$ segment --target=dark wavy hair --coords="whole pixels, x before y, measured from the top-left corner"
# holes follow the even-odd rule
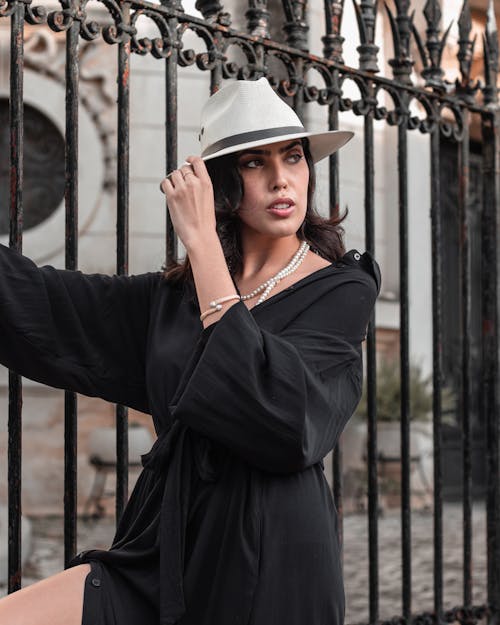
[[[227,264],[231,275],[237,274],[242,268],[242,259],[240,233],[240,219],[238,215],[238,209],[243,196],[243,182],[238,169],[238,152],[206,161],[206,167],[211,178],[214,190],[216,221],[216,228]],[[315,169],[307,137],[302,139],[304,155],[309,169],[309,179],[307,195],[307,208],[305,218],[297,233],[299,240],[307,240],[313,251],[331,262],[338,260],[346,252],[343,241],[344,229],[341,224],[347,215],[347,209],[342,216],[336,214],[329,218],[322,217],[316,210],[314,203],[314,196],[316,185]],[[181,263],[175,261],[168,267],[164,267],[164,277],[175,282],[194,281],[188,255]]]

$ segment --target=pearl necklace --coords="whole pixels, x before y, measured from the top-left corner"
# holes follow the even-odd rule
[[[310,247],[306,241],[303,241],[298,250],[288,265],[279,271],[277,274],[260,285],[250,293],[244,295],[240,295],[240,299],[243,301],[254,297],[263,290],[265,291],[260,297],[257,303],[258,305],[265,300],[271,291],[281,279],[291,274],[297,269],[304,259]]]

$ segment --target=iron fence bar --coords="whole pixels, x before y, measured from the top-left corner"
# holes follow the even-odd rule
[[[342,62],[342,45],[344,40],[340,33],[343,10],[342,0],[325,0],[324,4],[326,32],[322,39],[324,45],[323,52],[324,57]],[[343,484],[342,466],[343,462],[343,449],[341,439],[333,451],[332,460],[332,478],[334,502],[337,510],[341,564],[343,568],[343,539],[344,535]],[[339,215],[340,210],[339,201],[339,164],[338,155],[336,152],[329,157],[328,165],[329,169],[329,211],[330,217]],[[331,71],[331,88],[335,96],[328,108],[328,130],[338,130],[340,104],[339,73],[338,69],[334,68]]]
[[[338,153],[336,152],[329,157],[329,179],[330,183],[329,192],[329,199],[331,216],[339,214],[340,207],[339,204],[339,164]],[[328,109],[328,130],[337,130],[339,126],[339,99],[337,95]],[[335,86],[335,90],[338,91],[338,70],[334,69],[332,72],[332,81]]]
[[[78,158],[79,80],[79,61],[78,56],[80,23],[74,20],[66,33],[66,64],[65,68],[66,88],[65,177],[65,216],[66,220],[65,267],[70,270],[76,270],[78,263]],[[65,425],[64,496],[64,562],[66,567],[76,553],[77,529],[76,525],[77,493],[77,398],[74,392],[65,391],[64,421]]]
[[[128,275],[129,251],[129,168],[130,162],[129,153],[130,107],[130,36],[124,32],[121,40],[118,45],[118,87],[117,181],[117,275]],[[117,454],[116,477],[116,523],[118,524],[128,499],[128,409],[122,405],[116,405],[116,450]],[[122,3],[122,12],[124,24],[128,24],[130,20],[129,4]]]
[[[24,49],[24,3],[17,0],[14,4],[11,19],[10,80],[9,116],[10,136],[10,207],[9,246],[22,252],[23,208],[22,198],[23,178],[23,147],[24,125],[23,89]],[[8,377],[9,391],[8,418],[8,593],[21,589],[21,529],[22,449],[22,377],[10,370]]]
[[[301,77],[301,84],[297,90],[294,99],[293,107],[295,111],[304,124],[305,104],[304,89],[306,82],[304,75],[304,65],[303,60],[299,58],[295,60],[295,70],[297,76]]]
[[[490,609],[490,623],[498,624],[500,604],[500,505],[499,490],[500,486],[499,471],[499,416],[500,412],[499,381],[498,301],[499,295],[498,281],[500,256],[498,252],[498,232],[500,200],[500,186],[498,177],[500,169],[499,146],[500,115],[496,107],[491,113],[482,115],[483,162],[483,211],[482,228],[483,248],[482,261],[484,269],[482,273],[483,305],[483,392],[487,434],[487,496],[486,500],[487,518],[487,542],[488,602]]]
[[[210,95],[211,95],[218,91],[221,87],[223,76],[221,59],[218,59],[210,73]],[[216,49],[220,52],[223,44],[223,40],[220,33],[216,33],[214,36],[216,41],[214,41]],[[221,52],[219,56],[222,56]]]
[[[166,174],[177,168],[178,164],[178,136],[177,134],[178,124],[178,48],[173,48],[171,54],[165,61],[165,118]],[[166,264],[169,268],[178,257],[178,242],[168,210],[166,210]],[[169,19],[169,25],[172,32],[175,32],[178,23],[176,18]]]
[[[369,622],[374,623],[378,620],[379,610],[378,540],[378,468],[376,410],[376,346],[375,323],[375,311],[373,311],[367,329],[366,348],[367,376],[366,380],[368,413],[367,444],[368,478],[369,576]],[[365,246],[367,251],[374,255],[375,246],[374,215],[374,134],[373,123],[375,117],[371,106],[364,119],[364,162],[365,196],[364,200],[365,216]],[[370,94],[373,95],[373,85],[369,84],[367,88]]]
[[[411,456],[410,443],[410,382],[409,312],[408,247],[408,164],[407,117],[406,113],[402,113],[402,122],[398,127],[398,148],[397,152],[398,164],[399,239],[400,287],[400,357],[401,403],[400,443],[401,455],[401,513],[402,559],[402,599],[403,615],[408,623],[411,615],[411,590],[412,586],[411,571],[411,506],[410,473]],[[406,112],[407,101],[403,101]]]
[[[441,456],[441,410],[442,366],[442,233],[440,193],[440,133],[439,126],[437,123],[430,137],[431,193],[431,223],[432,291],[433,381],[433,441],[434,505],[434,602],[435,622],[439,625],[443,619],[443,556],[442,533],[442,479]]]
[[[469,606],[472,601],[472,540],[471,443],[470,439],[471,403],[472,395],[470,370],[471,308],[469,231],[469,177],[470,173],[469,162],[469,114],[464,110],[464,126],[462,138],[458,145],[459,168],[458,208],[459,234],[459,262],[461,277],[461,328],[462,343],[461,366],[461,410],[463,485],[463,598],[464,606]]]
[[[343,558],[343,491],[342,468],[342,444],[338,443],[334,449],[332,459],[332,468],[333,474],[332,478],[334,499],[338,515],[338,524],[339,540],[342,551],[341,557]],[[339,171],[338,154],[335,153],[329,157],[329,213],[330,217],[339,216]],[[328,130],[334,130],[338,129],[339,119],[339,101],[337,96],[328,109]],[[332,78],[335,85],[338,83],[338,71],[334,69]]]

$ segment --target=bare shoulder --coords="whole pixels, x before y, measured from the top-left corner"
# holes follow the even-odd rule
[[[325,267],[332,265],[332,263],[310,250],[302,263],[300,269],[300,273],[298,270],[296,277],[304,277]]]

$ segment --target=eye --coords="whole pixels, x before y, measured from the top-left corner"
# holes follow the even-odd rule
[[[291,162],[296,163],[300,161],[304,156],[303,154],[299,152],[296,152],[289,155],[288,155],[287,159],[293,161]]]
[[[239,165],[242,168],[255,168],[262,164],[262,160],[258,158],[255,158],[250,160],[241,162]]]

